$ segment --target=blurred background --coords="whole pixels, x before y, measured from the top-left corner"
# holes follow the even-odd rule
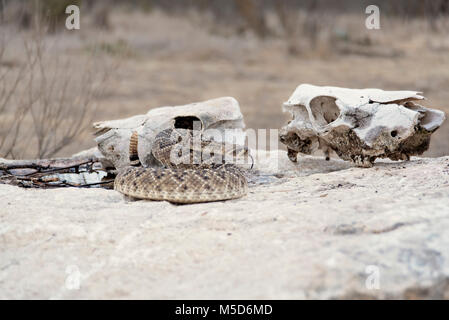
[[[126,117],[146,113],[149,109],[165,105],[177,105],[223,96],[234,96],[239,102],[248,128],[280,128],[290,117],[282,112],[281,106],[300,83],[358,88],[373,87],[389,90],[415,90],[423,92],[427,98],[426,105],[449,112],[449,0],[360,1],[266,0],[122,0],[0,0],[0,158],[40,158],[66,156],[94,146],[92,122]],[[434,135],[427,156],[449,155],[449,120]],[[365,27],[366,7],[375,3],[380,9],[380,30],[369,30]],[[80,6],[80,30],[67,30],[65,7],[71,4]]]

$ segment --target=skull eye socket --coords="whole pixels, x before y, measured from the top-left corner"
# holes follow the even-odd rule
[[[175,118],[174,128],[179,129],[198,130],[202,130],[202,123],[200,119],[194,116],[180,116]]]

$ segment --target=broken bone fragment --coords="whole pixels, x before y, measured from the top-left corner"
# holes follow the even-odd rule
[[[437,130],[445,120],[444,112],[422,106],[418,102],[424,99],[421,93],[413,91],[386,91],[378,89],[353,89],[333,87],[323,87],[303,84],[298,86],[287,102],[283,103],[283,110],[291,113],[292,119],[279,131],[279,140],[287,146],[289,160],[296,161],[298,153],[311,154],[320,149],[328,156],[329,149],[333,151],[341,158],[362,167],[371,167],[376,158],[388,158],[392,160],[407,160],[413,155],[420,155],[429,148],[431,134]]]

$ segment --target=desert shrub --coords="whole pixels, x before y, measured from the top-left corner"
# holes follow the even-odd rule
[[[16,40],[13,49],[9,45],[12,33],[3,27],[0,31],[0,157],[9,158],[47,158],[55,155],[73,142],[75,138],[90,127],[95,110],[94,100],[101,94],[106,80],[111,69],[105,67],[93,53],[75,60],[63,57],[52,51],[48,44],[46,37],[46,29],[41,29],[33,33],[24,35],[19,45]],[[15,56],[7,53],[9,49],[25,53],[11,61],[8,57]],[[78,67],[82,60],[82,68]]]

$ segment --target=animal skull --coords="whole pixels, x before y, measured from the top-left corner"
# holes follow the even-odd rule
[[[333,87],[324,87],[302,84],[297,88],[289,99],[283,105],[284,111],[289,111],[294,118],[279,131],[280,141],[287,145],[289,159],[295,162],[298,153],[310,154],[318,149],[322,149],[327,158],[331,150],[335,151],[340,158],[354,162],[357,166],[371,167],[376,158],[389,158],[393,160],[408,160],[411,155],[419,155],[428,149],[431,134],[439,128],[445,119],[444,112],[420,106],[417,102],[424,99],[421,93],[412,91],[386,91],[378,89],[352,89]]]
[[[238,102],[233,97],[224,97],[202,102],[179,106],[169,106],[152,109],[146,115],[139,115],[124,119],[94,123],[94,127],[97,131],[95,140],[101,153],[117,168],[130,164],[130,158],[136,157],[145,166],[153,166],[158,165],[151,152],[152,145],[156,135],[164,129],[172,128],[195,129],[201,130],[205,138],[212,138],[219,143],[223,138],[224,142],[243,144],[246,136],[243,130],[245,126]]]

